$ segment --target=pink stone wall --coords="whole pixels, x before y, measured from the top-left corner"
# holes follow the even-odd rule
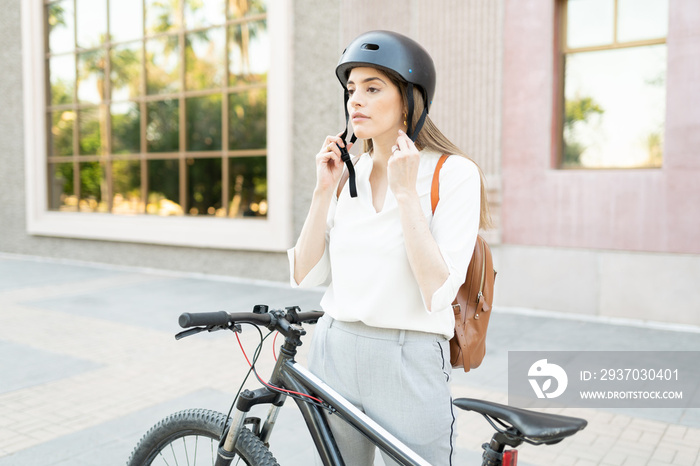
[[[687,253],[700,253],[700,1],[671,1],[669,17],[666,126],[663,168],[635,170],[559,170],[553,168],[553,104],[555,91],[554,56],[555,2],[539,0],[505,0],[504,37],[502,148],[502,242],[512,244]]]

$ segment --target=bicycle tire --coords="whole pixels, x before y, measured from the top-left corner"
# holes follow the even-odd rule
[[[130,456],[126,466],[151,466],[173,464],[188,464],[193,466],[201,464],[213,465],[215,461],[221,433],[228,420],[224,414],[206,409],[191,409],[172,414],[159,422],[148,431],[141,439]],[[242,461],[249,466],[280,466],[263,442],[248,429],[244,428],[241,432],[235,446],[236,456],[231,464],[238,464]]]

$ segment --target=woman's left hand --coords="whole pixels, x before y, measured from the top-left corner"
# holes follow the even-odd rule
[[[420,154],[414,143],[403,131],[399,130],[399,135],[394,146],[392,148],[392,155],[388,162],[387,174],[389,186],[393,194],[398,198],[405,195],[415,194],[417,177],[420,160]]]

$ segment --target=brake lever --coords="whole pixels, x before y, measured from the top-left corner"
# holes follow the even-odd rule
[[[208,329],[205,327],[195,327],[176,334],[175,339],[178,340],[182,339],[186,337],[194,335],[206,330]]]
[[[228,326],[222,326],[218,325],[203,327],[195,327],[176,334],[175,338],[178,340],[182,339],[186,337],[194,335],[204,331],[212,332],[222,330],[231,330],[236,333],[242,332],[242,327],[238,324]]]
[[[218,330],[230,330],[234,332],[235,333],[242,333],[242,328],[241,324],[237,323],[235,323],[235,324],[224,327],[218,326],[219,327],[210,328],[208,332],[212,332]]]

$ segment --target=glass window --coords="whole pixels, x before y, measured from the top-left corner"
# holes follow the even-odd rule
[[[212,28],[188,34],[185,39],[186,43],[186,89],[208,89],[222,86],[224,82],[224,66],[225,28]]]
[[[80,192],[78,208],[82,212],[106,212],[107,209],[105,192],[107,188],[103,163],[98,161],[87,162],[79,163]]]
[[[48,188],[49,196],[49,207],[51,210],[74,211],[77,209],[77,199],[74,194],[74,163],[60,163],[58,164],[49,164],[49,184]]]
[[[220,94],[215,94],[207,96],[190,98],[186,100],[187,116],[187,137],[186,142],[188,151],[204,151],[221,150],[222,146],[222,133],[221,129],[222,115],[222,103]]]
[[[229,28],[229,43],[228,47],[229,71],[229,85],[233,86],[249,84],[259,82],[264,82],[269,67],[268,56],[269,44],[266,23],[265,21],[255,21],[247,23],[234,25]]]
[[[146,24],[146,29],[148,34],[155,34],[168,32],[178,30],[180,23],[180,0],[145,0]]]
[[[105,100],[105,67],[106,63],[104,51],[98,49],[87,52],[78,54],[78,99],[80,103],[98,104]]]
[[[51,114],[51,130],[49,134],[50,138],[50,156],[72,156],[74,151],[73,142],[73,127],[75,119],[75,112],[67,110],[56,111]]]
[[[142,0],[117,0],[119,1],[110,0],[109,9],[110,35],[112,42],[121,42],[138,39],[143,37],[143,5]]]
[[[238,157],[230,159],[229,170],[230,174],[229,183],[229,194],[231,198],[228,211],[229,217],[242,217],[265,216],[268,208],[266,196],[267,188],[266,184],[267,176],[266,157]]]
[[[76,15],[76,37],[77,47],[87,49],[98,47],[107,40],[107,0],[76,0],[75,11]]]
[[[138,154],[141,148],[140,129],[141,118],[139,105],[134,102],[124,102],[122,103],[113,103],[111,106],[111,149],[113,154]]]
[[[150,214],[164,216],[179,215],[183,215],[183,210],[180,203],[180,195],[179,180],[180,172],[178,160],[149,160],[147,164],[148,177],[148,190],[146,212]]]
[[[104,117],[102,113],[102,107],[86,107],[78,112],[79,130],[79,155],[99,155],[103,154],[102,136],[104,132]]]
[[[111,92],[112,100],[119,101],[131,99],[137,99],[142,93],[141,86],[142,64],[142,42],[131,42],[112,48],[110,59],[111,68],[110,77]]]
[[[179,148],[179,100],[170,99],[161,101],[149,102],[147,105],[147,127],[146,131],[147,149],[150,152],[178,152]]]
[[[615,0],[569,0],[567,7],[566,37],[568,47],[572,48],[592,46],[607,44],[613,42],[614,26],[614,4]]]
[[[74,95],[76,79],[76,67],[74,54],[62,55],[53,56],[49,61],[49,68],[50,94],[49,101],[51,105],[59,105],[70,104],[74,102]]]
[[[53,53],[59,53],[74,50],[75,46],[74,21],[74,5],[72,0],[64,0],[47,5],[47,16],[49,40],[49,50]]]
[[[222,205],[222,170],[221,159],[217,158],[189,158],[187,161],[187,170],[188,176],[187,191],[189,211],[189,215],[196,215],[223,216]]]
[[[169,35],[171,36],[163,36],[146,41],[146,61],[147,91],[149,94],[166,93],[174,93],[182,89],[180,75],[180,62],[181,58],[180,53],[179,40],[177,36]]]
[[[223,24],[225,21],[226,0],[187,0],[184,5],[184,15],[186,27],[190,29],[194,28],[209,27],[209,26]],[[246,4],[251,2],[242,2]]]
[[[178,215],[231,217],[266,216],[267,208],[267,78],[270,50],[267,29],[266,1],[260,0],[44,0],[47,98],[45,119],[48,138],[47,168],[48,206],[53,211],[94,212],[129,215]]]
[[[564,9],[565,35],[563,42],[562,141],[560,156],[561,166],[567,168],[631,168],[658,167],[662,166],[665,116],[666,78],[666,36],[668,17],[668,0],[566,0]]]
[[[111,173],[113,185],[112,212],[123,214],[137,214],[144,211],[141,193],[141,163],[137,160],[114,160],[112,163],[112,169]]]
[[[229,97],[229,150],[264,149],[266,146],[266,120],[267,94],[265,89],[258,89],[250,91],[232,94]]]
[[[619,0],[618,17],[618,40],[622,42],[662,38],[667,37],[668,25],[668,0]]]

